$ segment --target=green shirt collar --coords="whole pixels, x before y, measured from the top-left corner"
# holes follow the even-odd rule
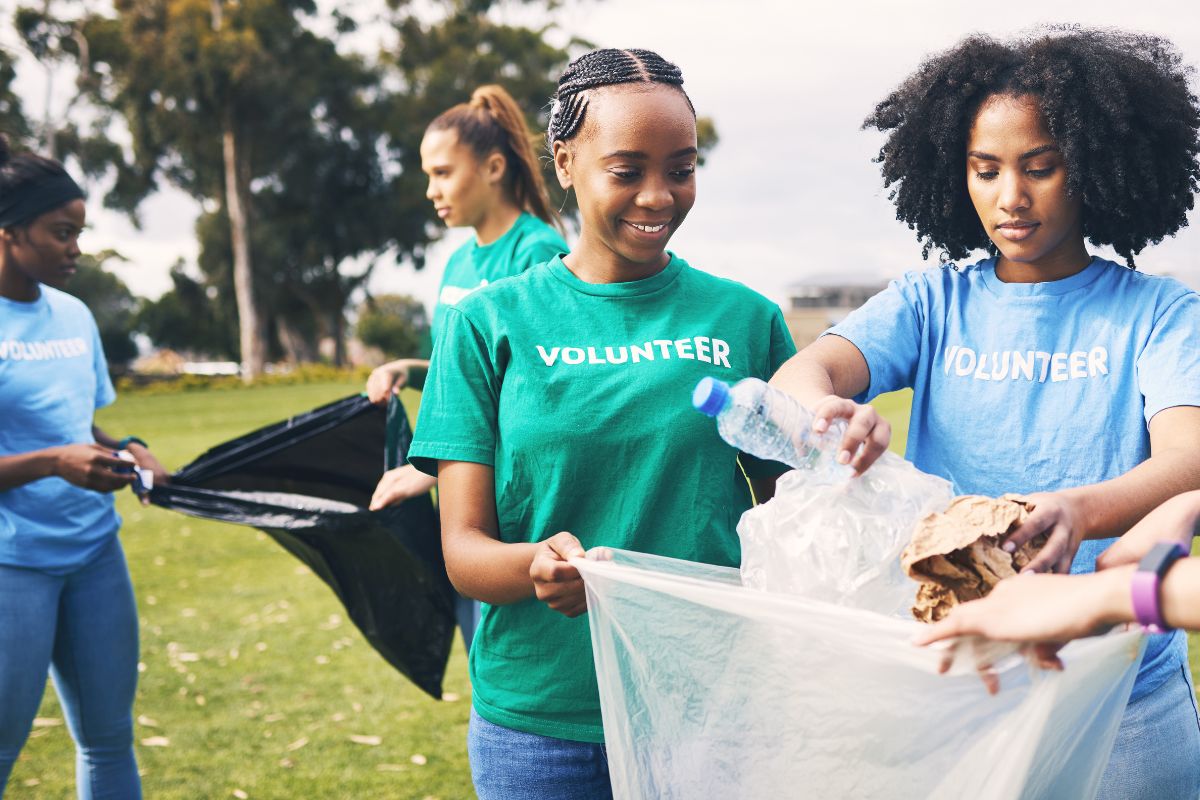
[[[591,283],[584,281],[577,276],[563,263],[561,255],[554,258],[549,264],[551,274],[575,290],[588,295],[607,297],[628,297],[646,295],[669,286],[678,276],[687,263],[682,259],[668,251],[670,258],[667,265],[659,272],[647,278],[627,282],[607,283]]]

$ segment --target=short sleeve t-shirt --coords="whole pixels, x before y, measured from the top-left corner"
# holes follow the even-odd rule
[[[94,318],[84,304],[75,297],[43,285],[38,299],[27,304],[0,297],[0,436],[0,456],[9,456],[62,445],[94,442],[92,429],[95,410],[116,399]],[[120,526],[112,496],[74,486],[61,478],[47,477],[0,493],[0,563],[55,572],[68,572],[96,555]]]
[[[568,251],[565,241],[553,227],[528,212],[523,212],[505,234],[490,244],[480,245],[474,237],[453,252],[445,268],[431,325],[431,337],[434,342],[442,327],[447,308],[453,307],[471,293],[498,280],[522,273],[531,266],[549,261],[556,256]]]
[[[1142,274],[1097,257],[1082,272],[1058,281],[1028,284],[1005,283],[996,276],[994,258],[964,268],[942,267],[905,275],[829,331],[856,344],[870,368],[870,388],[858,400],[908,386],[915,389],[906,455],[919,469],[951,479],[957,493],[993,495],[1057,490],[1101,482],[1126,473],[1150,456],[1149,421],[1161,410],[1175,406],[1200,406],[1200,296],[1173,279]],[[1186,651],[1186,638],[1179,634],[1151,638],[1132,697],[1143,697],[1179,668]],[[1084,541],[1072,566],[1072,572],[1093,572],[1097,556],[1115,540]]]
[[[505,542],[539,542],[561,531],[571,531],[586,548],[602,545],[727,566],[740,563],[736,524],[752,500],[735,451],[721,440],[712,421],[692,410],[691,393],[698,380],[709,375],[730,382],[751,376],[766,379],[795,351],[778,307],[742,285],[699,272],[674,255],[665,270],[649,278],[625,283],[589,284],[579,279],[558,258],[476,293],[447,314],[446,326],[436,344],[409,459],[420,469],[434,475],[438,460],[470,461],[493,466],[500,539]],[[475,708],[487,720],[513,729],[577,741],[604,741],[587,617],[568,619],[533,598],[508,605],[486,605],[469,655]],[[779,467],[758,461],[747,472],[776,475]]]

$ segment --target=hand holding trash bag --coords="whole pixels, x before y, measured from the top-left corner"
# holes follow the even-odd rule
[[[90,443],[67,445],[53,449],[52,475],[61,478],[78,487],[100,492],[112,492],[132,484],[134,480],[134,474],[117,471],[128,466],[127,463],[115,455],[111,449],[98,444]]]
[[[170,474],[166,469],[147,447],[136,442],[130,442],[125,448],[133,457],[137,466],[143,469],[150,470],[153,474],[154,485],[164,485],[170,482]]]
[[[405,385],[417,389],[423,388],[425,374],[429,364],[428,360],[418,359],[399,359],[378,367],[370,373],[366,386],[366,392],[369,400],[374,404],[386,404],[392,394],[397,394]]]
[[[369,510],[376,511],[430,492],[437,484],[437,478],[420,473],[415,467],[406,464],[385,472],[375,489],[370,501]]]
[[[578,539],[569,532],[561,532],[538,544],[529,573],[534,583],[535,594],[538,599],[569,618],[574,618],[586,612],[587,608],[583,581],[577,569],[569,563],[569,559],[586,557],[585,551]]]
[[[157,458],[152,454],[148,447],[137,442],[130,442],[126,445],[125,452],[132,457],[134,462],[138,468],[144,471],[148,470],[152,476],[152,480],[144,483],[139,477],[134,483],[134,489],[137,494],[142,505],[147,506],[151,505],[150,490],[153,486],[164,486],[170,482],[170,474]]]
[[[442,559],[437,513],[428,494],[377,512],[365,509],[386,465],[405,462],[411,434],[405,414],[398,408],[390,415],[360,395],[354,395],[255,430],[213,447],[175,474],[169,484],[156,484],[152,493],[155,505],[202,518],[258,528],[306,566],[333,591],[366,641],[393,667],[433,697],[438,699],[454,635],[454,597]]]

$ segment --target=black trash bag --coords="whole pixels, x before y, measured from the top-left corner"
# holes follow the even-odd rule
[[[438,519],[429,495],[413,498],[397,506],[373,513],[366,508],[384,470],[405,462],[412,435],[406,416],[396,397],[386,411],[356,395],[260,429],[210,449],[174,475],[169,485],[153,487],[151,498],[154,504],[193,516],[255,527],[265,532],[330,586],[368,642],[396,669],[438,700],[455,630],[454,597],[442,557]]]

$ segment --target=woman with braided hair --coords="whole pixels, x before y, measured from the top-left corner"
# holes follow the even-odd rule
[[[419,470],[438,475],[445,559],[451,580],[462,593],[484,601],[482,621],[469,657],[474,703],[467,744],[476,790],[482,799],[611,798],[607,763],[582,580],[570,561],[601,545],[729,566],[740,563],[736,521],[753,502],[746,474],[760,500],[773,493],[775,468],[738,455],[688,403],[694,384],[709,374],[730,381],[771,375],[794,351],[778,307],[741,285],[706,275],[665,249],[696,200],[697,123],[679,69],[651,51],[606,49],[587,53],[570,64],[559,81],[547,136],[560,185],[576,193],[582,226],[575,250],[473,294],[449,311],[435,347],[410,457]]]
[[[773,381],[816,410],[817,428],[838,417],[849,420],[840,458],[865,471],[887,444],[891,430],[865,402],[880,393],[910,387],[914,392],[906,456],[921,469],[950,479],[959,494],[1026,493],[1035,510],[1004,544],[1010,550],[1045,532],[1050,538],[1028,571],[1093,573],[1099,553],[1159,504],[1200,484],[1200,297],[1175,280],[1135,272],[1133,256],[1184,226],[1200,176],[1200,109],[1188,86],[1189,73],[1171,43],[1154,36],[1064,27],[1005,43],[977,35],[930,59],[876,107],[865,125],[888,133],[878,159],[898,215],[926,246],[946,253],[942,267],[906,274],[790,361]],[[1200,796],[1200,731],[1184,636],[1179,632],[1151,637],[1100,789],[1102,799]],[[1117,264],[1089,253],[1087,242],[1111,246],[1127,263]],[[981,248],[989,256],[973,264],[953,264]]]
[[[443,275],[430,329],[435,342],[448,309],[477,289],[518,273],[567,251],[567,245],[556,228],[562,226],[550,203],[530,133],[519,105],[499,84],[477,87],[468,103],[461,103],[442,113],[429,124],[420,147],[422,168],[428,177],[427,197],[447,227],[473,227],[475,236],[452,253]],[[391,394],[406,386],[422,389],[430,361],[406,357],[386,364],[372,371],[365,388],[371,402],[386,403]],[[429,492],[437,481],[406,464],[383,474],[369,506],[377,510]],[[465,646],[469,648],[479,619],[479,604],[460,599],[457,612]]]

